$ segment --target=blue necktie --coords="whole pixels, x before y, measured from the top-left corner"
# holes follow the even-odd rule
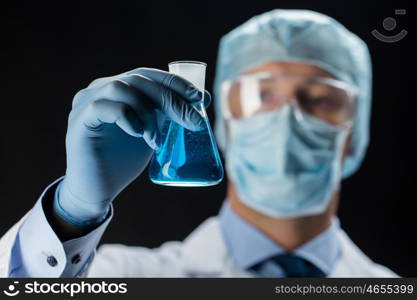
[[[284,253],[286,254],[281,254],[271,258],[266,261],[259,263],[252,267],[251,269],[256,272],[260,269],[263,264],[268,261],[272,261],[277,264],[282,268],[286,275],[286,277],[326,277],[326,274],[313,264],[305,259],[291,253]]]

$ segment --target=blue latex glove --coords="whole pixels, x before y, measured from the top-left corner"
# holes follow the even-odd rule
[[[116,76],[98,79],[92,82],[87,88],[80,91],[75,95],[68,123],[68,129],[66,138],[67,164],[66,176],[57,189],[55,194],[54,209],[57,214],[71,224],[83,228],[98,224],[105,216],[113,199],[144,170],[158,144],[159,129],[165,115],[192,131],[203,128],[204,121],[200,114],[193,108],[191,103],[201,100],[202,94],[188,81],[170,73],[156,69],[140,68]],[[210,95],[206,92],[205,98],[211,100]]]

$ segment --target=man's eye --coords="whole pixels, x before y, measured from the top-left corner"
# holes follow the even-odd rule
[[[343,108],[343,102],[341,99],[329,98],[318,98],[317,100],[318,104],[317,105],[325,109],[330,110],[338,110]]]
[[[300,104],[307,106],[309,106],[317,104],[318,102],[317,98],[314,97],[305,93],[300,93],[297,95],[297,99]]]
[[[267,91],[261,91],[260,93],[260,97],[262,101],[262,102],[271,101],[273,100],[273,94],[271,92]]]
[[[328,105],[329,102],[327,98],[323,97],[314,97],[310,100],[313,102],[317,105],[325,106]]]
[[[327,97],[323,96],[317,96],[304,94],[300,94],[298,100],[301,102],[306,105],[312,105],[318,107],[322,107],[329,106],[331,103]]]

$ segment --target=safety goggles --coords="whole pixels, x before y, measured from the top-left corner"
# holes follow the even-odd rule
[[[257,74],[245,75],[231,81],[224,82],[221,88],[224,117],[227,119],[238,119],[247,118],[255,115],[269,112],[280,109],[285,105],[293,105],[296,116],[299,121],[303,122],[307,119],[305,115],[311,116],[337,127],[345,128],[350,127],[355,114],[356,106],[356,98],[357,92],[356,88],[342,81],[326,77],[316,77],[288,74],[284,75],[271,73],[255,73]]]

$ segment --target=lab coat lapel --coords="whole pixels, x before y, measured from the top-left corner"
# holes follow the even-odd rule
[[[191,277],[254,277],[250,273],[239,268],[229,253],[219,224],[218,217],[211,217],[205,221],[187,237],[184,243],[183,253],[184,261],[184,271]]]
[[[338,237],[341,245],[341,257],[329,277],[348,277],[352,278],[357,277],[397,277],[399,276],[387,268],[381,265],[375,263],[357,247],[344,231],[341,229],[339,229]]]
[[[214,276],[222,273],[224,268],[225,262],[228,258],[227,250],[225,244],[220,228],[217,217],[211,217],[205,221],[198,227],[185,239],[183,251],[184,257],[184,271],[193,275],[201,275]]]
[[[359,267],[364,263],[359,261],[358,260],[357,254],[354,248],[356,248],[352,241],[350,240],[342,229],[339,229],[338,235],[339,243],[340,241],[341,256],[339,260],[336,264],[332,272],[328,277],[352,277],[355,272],[355,268]]]

